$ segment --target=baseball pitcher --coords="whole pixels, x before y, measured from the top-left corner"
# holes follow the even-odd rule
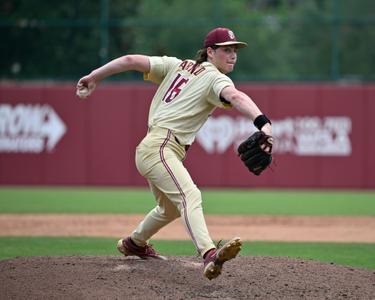
[[[226,74],[232,72],[237,60],[237,49],[247,47],[246,43],[238,41],[232,31],[227,28],[215,28],[206,35],[203,48],[198,51],[195,60],[183,60],[169,56],[158,57],[139,55],[126,55],[113,60],[80,79],[77,85],[77,95],[81,98],[89,97],[93,92],[100,81],[107,77],[120,72],[135,71],[144,73],[144,79],[157,84],[158,88],[153,98],[149,111],[147,134],[137,147],[135,160],[138,171],[148,182],[157,204],[128,237],[119,240],[117,249],[126,256],[137,256],[144,259],[148,258],[167,259],[155,251],[148,243],[149,239],[162,228],[177,218],[181,218],[189,235],[197,250],[203,259],[204,267],[203,275],[210,280],[220,275],[224,262],[236,257],[241,248],[241,241],[239,237],[234,238],[217,249],[208,232],[202,208],[201,192],[194,183],[183,163],[189,148],[192,144],[198,131],[216,108],[234,108],[252,120],[259,131],[241,144],[238,150],[241,159],[251,172],[258,175],[269,166],[272,160],[272,128],[270,120],[264,115],[250,97],[236,88],[231,80]]]

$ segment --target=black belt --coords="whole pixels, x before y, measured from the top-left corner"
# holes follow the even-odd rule
[[[177,143],[185,148],[185,152],[186,150],[187,152],[190,147],[190,145],[182,145],[178,139],[179,138],[175,137],[175,140]]]

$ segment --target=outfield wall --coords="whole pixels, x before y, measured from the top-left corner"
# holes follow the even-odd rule
[[[375,189],[375,156],[374,123],[370,120],[375,114],[375,85],[287,84],[238,84],[239,88],[251,96],[273,121],[276,140],[274,152],[275,164],[260,177],[252,176],[240,163],[235,150],[239,142],[254,131],[253,124],[234,110],[216,110],[198,134],[196,141],[189,151],[185,163],[193,178],[199,186],[220,187],[333,188],[358,188]],[[0,185],[58,185],[145,186],[145,181],[137,172],[134,161],[134,149],[146,132],[148,107],[156,87],[150,84],[121,84],[101,85],[89,100],[81,101],[75,95],[75,84],[37,84],[1,83],[0,88]]]

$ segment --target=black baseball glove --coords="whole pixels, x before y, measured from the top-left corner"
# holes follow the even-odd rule
[[[263,131],[257,131],[251,135],[248,139],[241,143],[238,148],[238,152],[241,159],[250,172],[258,176],[271,164],[272,160],[272,155],[273,137],[264,133]]]

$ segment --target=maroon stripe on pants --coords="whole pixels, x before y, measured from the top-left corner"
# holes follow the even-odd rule
[[[182,198],[182,202],[184,209],[184,216],[185,222],[187,225],[188,230],[191,236],[197,250],[200,252],[200,250],[198,247],[198,245],[191,229],[187,214],[187,210],[186,197],[180,185],[177,180],[177,179],[168,165],[165,159],[163,151],[166,145],[170,139],[171,134],[171,130],[168,130],[167,136],[163,143],[162,144],[159,151],[160,155],[160,158],[164,166],[174,182],[176,186],[179,191]]]

